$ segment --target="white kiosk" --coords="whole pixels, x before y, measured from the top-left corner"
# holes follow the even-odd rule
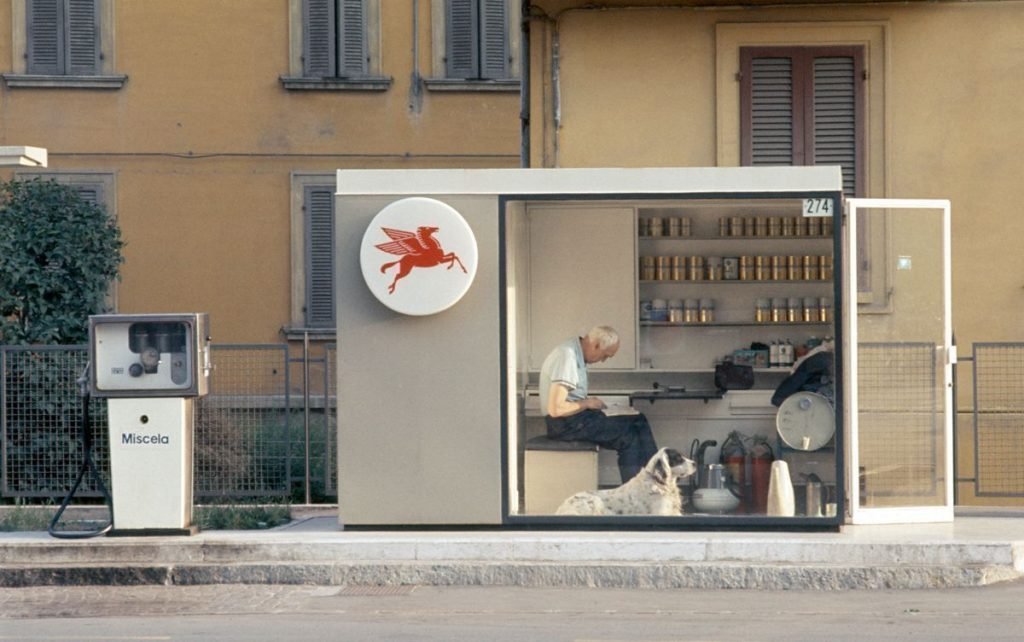
[[[336,247],[338,455],[339,520],[346,528],[427,525],[484,525],[599,528],[619,527],[837,529],[841,524],[951,520],[953,516],[950,271],[950,207],[947,200],[847,199],[840,167],[612,168],[445,170],[339,170],[337,180],[335,235]],[[735,485],[742,475],[743,503],[732,511],[708,511],[695,504],[677,516],[561,516],[551,509],[577,490],[621,484],[613,450],[587,451],[558,452],[539,464],[534,439],[547,433],[538,395],[540,365],[553,346],[600,323],[619,331],[620,348],[614,357],[589,368],[590,393],[626,399],[649,418],[658,445],[699,456],[703,465],[728,465]],[[779,421],[772,394],[792,373],[799,352],[828,344],[834,338],[833,400],[799,396]],[[771,458],[786,461],[798,501],[793,516],[767,513]],[[718,391],[714,368],[727,359],[755,370],[750,390]],[[564,481],[569,460],[589,488],[554,487],[549,480]],[[720,452],[733,431],[750,443],[746,453]],[[550,503],[534,505],[536,486]],[[442,215],[453,209],[465,223]]]
[[[92,396],[108,398],[108,406],[114,528],[112,535],[142,535],[193,534],[196,530],[192,523],[192,472],[194,399],[207,394],[210,367],[207,314],[183,314],[99,315],[89,318],[90,389]]]

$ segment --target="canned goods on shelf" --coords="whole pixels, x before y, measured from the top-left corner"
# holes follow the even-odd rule
[[[818,256],[808,255],[802,256],[802,276],[803,280],[817,280],[819,277],[819,260]]]
[[[783,217],[781,223],[782,227],[781,236],[786,237],[791,237],[795,235],[794,226],[794,217]]]
[[[722,280],[723,277],[722,272],[722,261],[721,257],[707,257],[706,279],[711,280]]]
[[[740,237],[745,235],[744,217],[735,216],[730,218],[729,236]]]
[[[811,217],[807,219],[807,235],[813,237],[822,236],[822,219],[819,217]]]
[[[701,323],[713,323],[715,316],[715,301],[710,298],[702,298],[699,302],[699,319]]]
[[[688,280],[695,281],[703,280],[704,276],[704,258],[700,256],[689,256],[687,275]]]
[[[651,217],[649,220],[649,236],[654,237],[659,237],[663,236],[664,227],[662,219],[659,217]]]
[[[755,322],[760,323],[767,323],[771,321],[771,300],[768,298],[761,297],[763,298],[757,298],[755,302]]]

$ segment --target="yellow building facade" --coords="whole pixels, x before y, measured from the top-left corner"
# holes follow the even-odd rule
[[[210,314],[214,338],[219,343],[277,342],[307,327],[326,340],[333,336],[333,300],[311,301],[311,288],[330,295],[331,254],[312,256],[316,239],[329,238],[333,189],[338,168],[515,167],[520,165],[519,2],[465,3],[473,12],[461,23],[444,0],[281,0],[138,2],[119,0],[3,0],[0,9],[0,123],[0,144],[47,148],[49,168],[6,171],[5,177],[45,175],[91,188],[117,218],[127,245],[115,306],[122,313],[202,311]],[[499,47],[484,55],[477,51],[484,41]],[[454,52],[467,53],[456,68]]]
[[[609,1],[597,5],[575,1],[538,0],[531,9],[529,48],[531,133],[530,162],[537,167],[668,166],[734,166],[751,164],[751,98],[749,60],[796,59],[803,52],[850,57],[856,116],[851,118],[850,160],[857,165],[847,193],[865,197],[942,198],[952,201],[953,324],[961,356],[969,356],[974,342],[1018,342],[1024,339],[1019,319],[1024,315],[1024,255],[1018,248],[1024,225],[1013,206],[1024,197],[1019,150],[1024,142],[1024,82],[1024,3],[1013,1],[954,3],[767,3]],[[971,363],[963,362],[958,373],[958,500],[962,503],[1019,503],[1008,497],[975,498]],[[861,309],[886,314],[887,270],[876,265]],[[1023,445],[1016,435],[1003,443],[1000,456]],[[871,240],[884,244],[886,231],[875,229]],[[808,149],[807,157],[790,164],[809,164],[816,151]],[[759,77],[771,81],[770,69]],[[794,61],[793,82],[799,75]]]

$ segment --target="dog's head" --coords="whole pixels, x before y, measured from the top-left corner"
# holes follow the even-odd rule
[[[673,484],[678,480],[688,477],[696,472],[697,468],[693,461],[683,456],[677,450],[670,448],[661,448],[651,459],[645,467],[647,471],[660,484]]]

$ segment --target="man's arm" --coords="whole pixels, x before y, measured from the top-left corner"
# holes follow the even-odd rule
[[[582,400],[574,401],[568,399],[569,389],[564,385],[552,382],[548,397],[548,406],[546,409],[546,414],[553,417],[564,417],[573,415],[588,409],[602,409],[606,406],[598,397],[588,397]]]

